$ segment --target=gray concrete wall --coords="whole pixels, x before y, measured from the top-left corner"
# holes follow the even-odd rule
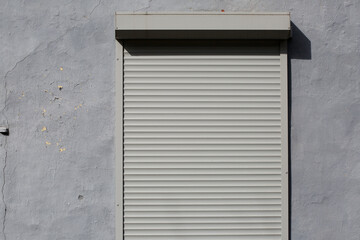
[[[114,62],[115,58],[114,11],[226,11],[290,11],[294,27],[294,38],[289,41],[291,89],[291,234],[293,240],[325,239],[330,240],[360,240],[360,9],[360,2],[356,0],[337,1],[333,0],[281,0],[254,1],[244,0],[196,0],[192,1],[168,0],[42,0],[0,0],[0,123],[10,126],[10,136],[0,135],[0,240],[46,240],[50,239],[97,240],[109,240],[115,238],[114,135]]]

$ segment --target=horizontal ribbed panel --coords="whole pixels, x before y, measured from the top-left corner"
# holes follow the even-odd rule
[[[280,58],[278,46],[250,47],[186,47],[136,46],[127,45],[124,52],[124,126],[124,161],[123,166],[124,190],[124,240],[236,240],[281,240],[281,114]]]

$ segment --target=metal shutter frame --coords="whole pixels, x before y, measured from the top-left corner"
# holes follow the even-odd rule
[[[286,44],[281,41],[278,58],[266,57],[260,61],[250,56],[244,58],[234,55],[221,58],[222,64],[209,64],[209,59],[201,55],[191,64],[184,63],[186,57],[167,55],[160,59],[145,57],[138,63],[123,55],[123,45],[117,42],[117,67],[116,85],[117,101],[116,108],[116,142],[117,170],[116,177],[117,199],[117,216],[127,216],[129,221],[126,226],[127,234],[124,239],[186,239],[219,239],[220,235],[230,239],[256,239],[257,235],[264,239],[277,239],[280,234],[284,240],[288,237],[288,176],[287,156],[288,152],[287,135],[287,65]],[[280,232],[274,229],[279,229],[279,221],[267,222],[270,227],[267,232],[258,228],[265,226],[254,223],[261,216],[266,220],[280,208],[281,223]],[[135,230],[139,224],[135,220],[141,217],[154,216],[154,222],[142,227],[149,237],[143,238]],[[147,184],[134,182],[124,187],[123,181],[139,174],[148,174],[149,169],[153,178],[145,178]],[[263,71],[269,75],[251,75],[254,71],[254,61],[263,66]],[[177,234],[182,233],[183,237],[174,235],[174,231],[170,232],[173,221],[180,221]],[[247,199],[259,196],[258,191],[268,196],[268,200],[260,199],[254,200],[250,206]],[[171,174],[186,171],[176,177],[176,185],[165,181]],[[216,74],[207,79],[198,74],[198,70]],[[191,178],[185,179],[190,175],[199,184],[189,192]],[[213,67],[221,66],[224,70],[220,73],[211,68],[203,68],[206,64]],[[206,136],[206,132],[224,138],[224,142]],[[226,227],[215,226],[220,216],[226,219],[223,223]],[[116,227],[118,240],[124,235],[123,228]],[[139,111],[147,111],[147,118],[146,122],[139,116]],[[151,54],[156,48],[147,49],[135,54]],[[183,69],[187,71],[188,80],[179,77]],[[200,198],[207,193],[210,202],[204,203]],[[210,97],[214,94],[222,97],[221,101],[215,101]],[[217,81],[224,73],[229,74],[225,81]],[[220,194],[228,198],[227,204],[222,204]],[[128,201],[125,213],[122,206],[124,197]],[[195,162],[186,159],[188,155],[197,156]],[[170,203],[163,196],[170,198],[182,197]],[[166,157],[174,159],[176,164],[164,161]],[[269,177],[267,178],[254,178],[254,173]],[[194,139],[190,142],[181,142],[189,136]],[[231,111],[237,108],[243,110],[233,115]],[[169,131],[178,137],[168,139]],[[218,162],[217,156],[224,156],[225,161]],[[159,114],[168,121],[160,123]],[[200,116],[206,116],[206,124],[202,123]],[[234,220],[236,216],[246,217],[247,222],[243,219]],[[275,66],[279,67],[278,75],[272,70]],[[207,237],[201,238],[202,230],[206,231]],[[203,60],[207,63],[202,65],[193,64]],[[211,181],[204,180],[203,176],[211,176]],[[154,190],[149,198],[149,186]],[[124,219],[117,219],[119,224],[124,224]],[[178,95],[182,95],[182,101],[177,100]],[[261,205],[262,215],[257,215]],[[241,156],[242,160],[236,160],[236,156]],[[160,78],[156,78],[158,73],[163,74]],[[190,199],[185,205],[183,199]],[[233,68],[239,64],[243,68]],[[152,69],[156,65],[162,69]],[[254,153],[259,156],[254,161]],[[124,162],[124,157],[132,160]],[[280,195],[280,203],[275,197]],[[166,113],[170,108],[173,114]],[[265,132],[267,136],[258,137]],[[249,76],[254,82],[248,82]],[[129,76],[133,81],[126,81]],[[124,116],[123,109],[128,109]],[[266,114],[259,115],[259,110]],[[150,199],[154,202],[145,204]],[[181,220],[174,218],[181,215]],[[140,149],[142,154],[135,153]],[[265,85],[267,90],[260,87]],[[162,228],[157,230],[160,223]],[[147,82],[142,78],[147,77]],[[196,77],[196,82],[191,77]],[[180,190],[185,188],[187,192]],[[216,114],[220,111],[222,115]],[[206,161],[208,165],[204,168]]]

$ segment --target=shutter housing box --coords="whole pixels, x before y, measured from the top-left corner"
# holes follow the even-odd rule
[[[255,239],[288,239],[288,162],[287,61],[286,39],[290,36],[290,13],[152,13],[116,13],[116,140],[116,221],[117,240],[141,240],[164,239],[168,240]]]
[[[289,13],[167,13],[153,13],[149,14],[139,13],[116,13],[116,38],[119,39],[288,39],[290,36],[290,17]]]

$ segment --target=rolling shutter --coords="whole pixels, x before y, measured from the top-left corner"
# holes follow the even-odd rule
[[[213,43],[210,41],[194,42],[129,41],[124,43],[123,67],[123,202],[124,240],[280,240],[287,225],[286,219],[287,184],[283,167],[287,160],[283,157],[287,144],[284,140],[288,130],[281,127],[286,119],[285,99],[286,84],[281,81],[281,62],[279,42],[244,43],[239,41]]]

